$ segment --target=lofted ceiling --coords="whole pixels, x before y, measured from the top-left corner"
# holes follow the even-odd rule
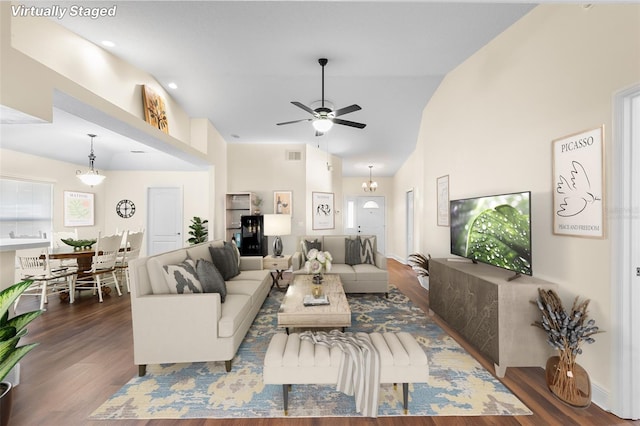
[[[365,176],[372,164],[374,176],[392,176],[415,148],[423,109],[446,74],[528,12],[534,5],[521,2],[513,3],[402,1],[281,1],[197,1],[101,2],[83,3],[90,7],[117,5],[116,17],[92,19],[66,16],[57,22],[98,45],[107,39],[116,45],[105,49],[154,76],[191,117],[209,119],[228,143],[277,144],[311,144],[342,158],[344,176]],[[101,130],[86,130],[86,121],[57,109],[54,113],[55,133],[48,132],[46,154],[65,161],[86,165],[89,139],[85,134]],[[336,109],[357,103],[363,109],[340,118],[368,124],[363,130],[338,125],[318,138],[308,121],[279,127],[275,123],[308,118],[308,113],[290,103],[295,100],[310,106],[321,99],[321,68],[317,61],[321,56],[329,59],[325,71],[325,97]],[[100,148],[96,137],[96,167],[106,169],[138,169],[161,168],[173,161],[159,150],[142,162],[128,159],[132,150],[148,150],[129,139]],[[2,147],[26,151],[43,149],[23,141],[44,139],[37,129],[43,124],[4,124],[2,128]],[[82,152],[68,144],[73,133],[84,141],[87,152]],[[202,167],[187,160],[180,159],[174,168]],[[37,2],[37,4],[68,7],[78,2]],[[169,82],[175,82],[177,89],[168,88]]]

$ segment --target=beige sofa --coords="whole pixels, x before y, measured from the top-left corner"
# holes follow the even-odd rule
[[[311,241],[318,240],[321,244],[321,250],[330,252],[333,258],[331,272],[339,275],[346,293],[383,293],[388,296],[388,272],[386,266],[386,257],[381,253],[377,251],[377,246],[374,241],[373,251],[375,264],[361,264],[349,265],[345,263],[346,257],[345,238],[353,239],[357,237],[350,235],[314,235],[312,236],[303,236],[298,239],[298,251],[292,256],[292,266],[293,274],[305,274],[305,258],[302,252],[302,241]],[[368,238],[371,236],[361,236],[361,238]]]
[[[148,364],[214,361],[225,361],[226,370],[230,371],[233,358],[270,290],[272,281],[268,270],[262,270],[262,257],[240,257],[240,275],[226,281],[226,299],[223,304],[219,293],[180,294],[158,294],[158,284],[164,283],[163,266],[179,264],[189,257],[194,260],[201,259],[212,261],[209,246],[222,247],[223,241],[211,241],[190,247],[135,260],[130,263],[131,287],[131,300],[134,346],[134,363],[139,366],[139,375],[144,376]]]

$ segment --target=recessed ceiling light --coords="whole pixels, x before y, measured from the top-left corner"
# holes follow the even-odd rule
[[[231,138],[232,137],[237,139],[241,137],[240,136],[236,134],[231,134]]]
[[[102,45],[106,47],[115,47],[115,43],[111,41],[107,40],[103,40],[105,41],[102,41]]]
[[[132,150],[129,152],[136,154],[144,154],[145,152],[146,151],[138,150]]]
[[[170,82],[169,84],[168,82],[168,87],[172,89],[177,89],[178,87],[176,83],[174,82]]]

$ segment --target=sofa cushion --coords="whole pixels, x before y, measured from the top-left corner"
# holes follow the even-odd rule
[[[358,265],[354,265],[353,268],[355,272],[357,281],[382,281],[388,279],[388,271],[381,269],[374,265],[368,264],[360,264]]]
[[[301,241],[301,251],[303,255],[303,259],[304,261],[308,260],[308,256],[307,255],[310,250],[314,248],[318,250],[322,250],[322,242],[316,238],[317,239],[304,239],[304,237]]]
[[[213,246],[209,248],[212,260],[217,269],[220,271],[225,281],[231,279],[239,274],[239,263],[236,257],[236,250],[231,243],[224,242],[223,247],[215,247]]]
[[[356,281],[356,274],[353,266],[348,265],[344,264],[332,264],[331,274],[335,274],[339,275],[342,282],[347,281]]]
[[[332,263],[345,263],[345,236],[343,235],[339,236],[331,235],[329,236],[324,236],[323,241],[323,250],[330,252],[333,258]]]
[[[202,286],[203,292],[208,293],[220,293],[221,303],[224,303],[226,298],[227,290],[225,281],[220,273],[213,263],[203,259],[199,259],[196,264],[196,271]]]
[[[359,237],[360,245],[360,253],[361,263],[366,264],[370,264],[375,265],[375,235],[370,237]]]
[[[165,273],[165,279],[170,293],[174,294],[195,293],[202,293],[203,291],[202,286],[198,278],[195,261],[191,259],[187,259],[178,264],[169,264],[162,266]]]
[[[345,263],[348,265],[356,265],[361,263],[360,250],[360,243],[359,239],[355,239],[347,237],[345,239]]]
[[[221,317],[218,322],[218,337],[231,337],[246,318],[250,311],[252,305],[250,296],[243,294],[236,294],[228,293],[225,304],[221,306]]]
[[[148,259],[147,267],[151,288],[153,294],[169,294],[169,290],[163,267],[165,265],[182,263],[187,257],[187,253],[183,250],[177,250],[175,251],[168,252],[153,256]]]
[[[260,269],[261,270],[242,270],[239,275],[235,276],[226,283],[232,283],[238,280],[250,280],[262,282],[269,273],[269,271]]]
[[[209,250],[210,244],[208,243],[203,243],[201,244],[197,244],[186,248],[187,257],[192,259],[197,262],[198,260],[203,259],[211,262],[211,255]]]

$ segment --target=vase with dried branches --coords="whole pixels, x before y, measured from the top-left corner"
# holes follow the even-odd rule
[[[576,296],[570,311],[565,310],[559,297],[555,291],[539,289],[539,298],[534,302],[538,306],[542,316],[540,321],[535,321],[532,325],[543,329],[547,335],[547,341],[554,349],[558,350],[558,356],[552,357],[548,360],[546,368],[546,378],[548,387],[554,395],[567,404],[578,407],[587,407],[591,401],[591,388],[588,374],[576,361],[576,356],[582,353],[582,347],[584,343],[590,344],[596,342],[592,335],[602,332],[595,324],[595,320],[591,319],[587,320],[587,310],[590,300],[580,301]]]

